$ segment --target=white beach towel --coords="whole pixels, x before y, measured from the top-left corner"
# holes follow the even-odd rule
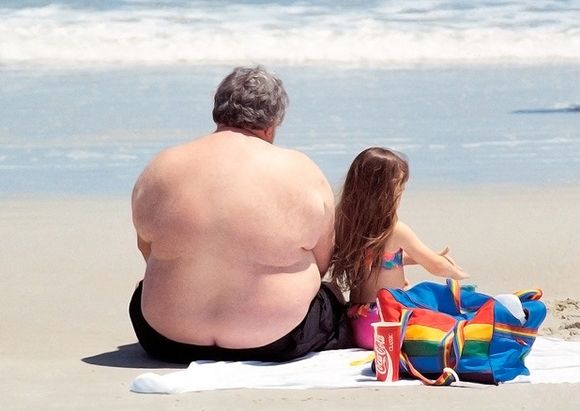
[[[377,382],[370,368],[370,363],[351,364],[367,358],[370,352],[356,349],[347,349],[314,353],[295,361],[281,364],[260,362],[220,362],[200,361],[192,362],[187,369],[162,375],[151,373],[140,374],[132,383],[131,390],[140,393],[155,393],[172,394],[212,390],[250,388],[262,389],[267,388],[291,389],[375,387],[410,385],[421,385],[418,380],[403,380],[392,383]],[[539,336],[525,362],[530,372],[530,376],[521,376],[509,383],[580,383],[580,341],[566,341]],[[477,384],[465,384],[469,386],[490,387]]]

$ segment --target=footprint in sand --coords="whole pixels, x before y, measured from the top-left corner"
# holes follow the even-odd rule
[[[580,301],[574,300],[568,298],[565,300],[559,300],[548,302],[546,304],[548,311],[548,315],[544,324],[540,329],[540,335],[552,336],[567,339],[571,339],[580,337]]]

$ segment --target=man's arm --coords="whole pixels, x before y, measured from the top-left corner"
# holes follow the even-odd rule
[[[132,215],[133,223],[137,233],[137,245],[146,262],[149,258],[152,251],[152,244],[154,233],[159,232],[158,227],[164,225],[163,217],[167,214],[163,208],[164,200],[167,196],[170,177],[168,170],[176,169],[172,161],[171,150],[166,150],[157,155],[148,165],[138,179],[133,189],[131,201]]]
[[[303,190],[307,190],[303,194],[306,207],[304,216],[306,226],[302,229],[308,231],[308,244],[304,246],[304,250],[311,250],[322,279],[328,270],[334,247],[335,236],[334,232],[335,212],[334,194],[328,181],[318,166],[307,156],[301,152],[293,150],[288,150],[291,155],[287,157],[291,164],[288,168],[294,171],[292,175],[296,178],[295,183]]]
[[[335,210],[334,195],[330,185],[319,169],[320,177],[319,189],[323,204],[323,209],[321,218],[320,233],[319,239],[312,251],[320,272],[322,279],[328,270],[335,243]]]
[[[322,232],[318,242],[312,251],[320,272],[322,278],[326,273],[329,267],[331,257],[333,252],[335,236],[334,235],[334,206],[332,205],[325,204],[325,213]]]
[[[134,187],[132,195],[132,215],[133,223],[137,233],[137,246],[145,261],[148,260],[151,253],[151,241],[146,241],[143,237],[143,231],[146,224],[150,219],[145,206],[147,203],[143,197],[144,187],[146,179],[144,172],[137,181]]]
[[[138,233],[137,236],[137,242],[138,248],[143,256],[144,260],[147,261],[151,253],[151,242],[148,242],[143,239]]]

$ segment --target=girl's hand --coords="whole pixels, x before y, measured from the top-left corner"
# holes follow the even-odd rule
[[[461,268],[457,267],[458,270],[453,277],[455,279],[460,281],[465,279],[470,278],[470,275],[462,270]]]
[[[447,245],[442,251],[438,253],[439,255],[444,257],[449,253],[450,249]]]
[[[462,270],[451,257],[447,254],[441,254],[441,256],[447,260],[450,263],[457,268],[461,270]]]
[[[438,253],[439,255],[443,257],[448,261],[454,266],[461,270],[462,270],[456,263],[448,254],[450,250],[450,249],[447,245],[442,251]]]
[[[458,266],[455,262],[450,256],[446,255],[441,255],[455,267],[456,271],[452,277],[453,278],[457,280],[461,280],[466,279],[470,277],[470,275],[464,272],[462,268]]]
[[[442,252],[438,253],[443,257],[450,263],[458,270],[453,278],[457,280],[461,280],[466,279],[470,277],[470,275],[464,272],[462,268],[458,266],[455,262],[448,254],[450,250],[449,247],[445,247],[445,248]]]

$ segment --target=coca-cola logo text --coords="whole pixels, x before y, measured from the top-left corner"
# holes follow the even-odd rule
[[[384,336],[380,335],[376,335],[375,342],[375,365],[377,374],[387,374],[387,353],[385,345],[385,340]]]

